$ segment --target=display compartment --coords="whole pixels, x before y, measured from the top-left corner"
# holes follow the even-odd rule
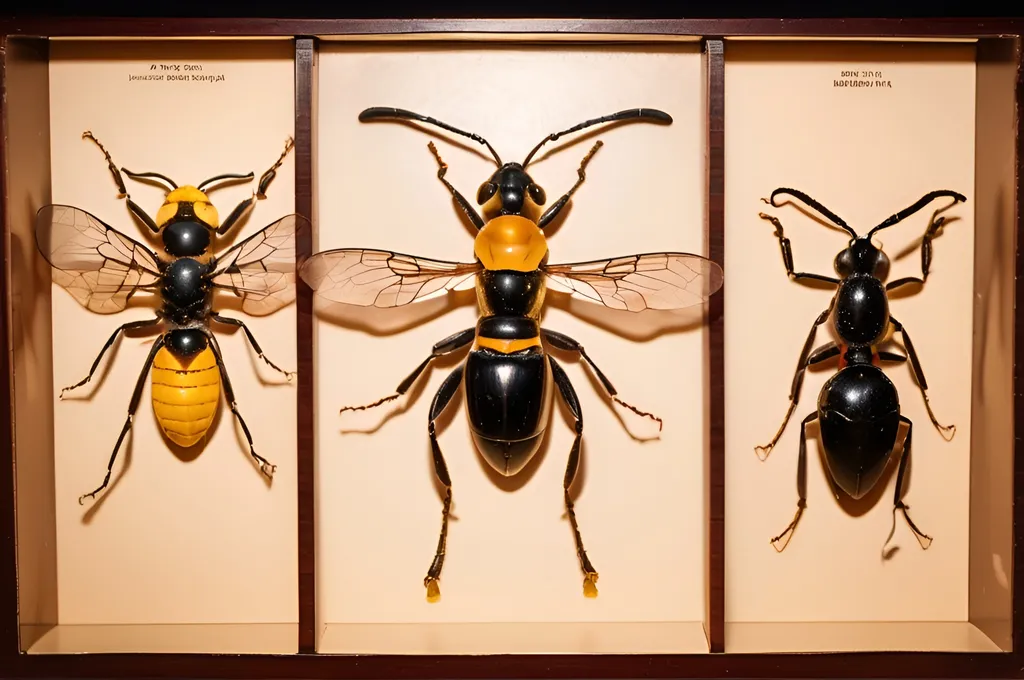
[[[315,300],[317,527],[317,651],[326,654],[513,654],[706,653],[707,562],[704,308],[636,315],[548,293],[542,325],[577,338],[626,401],[665,419],[660,441],[633,440],[658,434],[656,424],[612,405],[593,376],[570,353],[553,350],[579,395],[584,421],[583,464],[572,491],[584,545],[600,576],[597,599],[584,598],[581,572],[563,502],[562,485],[573,437],[571,414],[556,401],[544,446],[519,475],[505,478],[491,470],[472,446],[462,389],[439,420],[438,437],[453,484],[453,507],[439,601],[428,603],[423,581],[437,545],[444,489],[435,479],[426,423],[433,396],[466,352],[438,359],[403,398],[371,410],[338,414],[341,407],[365,404],[390,394],[442,338],[475,325],[478,311],[472,289],[398,309],[336,308]],[[592,118],[634,107],[660,108],[674,117],[671,126],[639,122],[592,128],[546,146],[526,168],[552,203],[576,181],[579,164],[597,140],[603,141],[566,213],[545,229],[552,264],[667,250],[706,254],[704,73],[700,42],[606,44],[495,37],[492,41],[322,41],[318,57],[316,121],[316,252],[341,247],[375,248],[440,259],[472,263],[475,231],[437,177],[438,166],[427,145],[432,141],[449,169],[445,178],[471,200],[497,167],[483,146],[431,126],[357,119],[371,105],[405,108],[486,137],[504,162],[522,159],[544,136]]]
[[[30,655],[86,652],[283,653],[296,651],[297,613],[295,386],[260,360],[239,328],[213,324],[240,412],[251,430],[257,450],[278,467],[271,483],[251,461],[245,439],[223,395],[205,443],[186,449],[168,441],[157,426],[148,378],[132,426],[114,466],[110,485],[94,499],[77,500],[101,482],[137,381],[158,332],[128,332],[107,351],[92,381],[60,399],[61,389],[84,378],[105,341],[121,323],[154,317],[153,296],[137,294],[122,313],[101,314],[88,310],[51,279],[50,267],[36,249],[34,213],[47,202],[77,206],[157,252],[164,246],[129,212],[98,147],[82,135],[91,130],[120,168],[164,174],[183,187],[223,173],[261,173],[273,164],[294,134],[294,48],[291,41],[9,40],[5,67],[7,190],[14,382],[12,410],[16,467],[20,649]],[[269,359],[288,370],[296,370],[295,305],[261,318],[243,312],[239,297],[219,290],[214,308],[247,324]],[[218,253],[295,210],[294,154],[285,158],[265,197],[237,226],[213,245]],[[220,184],[208,193],[223,222],[237,203],[253,195],[254,182]],[[155,218],[167,189],[125,178],[130,198]]]
[[[1013,56],[1007,47],[982,41],[890,42],[771,42],[735,40],[725,45],[725,233],[728,268],[725,326],[725,547],[725,652],[890,651],[995,652],[1011,649],[1014,438],[1013,414],[1015,223]],[[913,422],[912,457],[902,491],[912,519],[934,541],[923,551],[894,502],[899,456],[892,457],[877,485],[860,500],[832,493],[817,421],[807,426],[806,511],[780,554],[768,540],[782,533],[797,511],[800,422],[817,410],[819,390],[837,370],[836,359],[808,368],[791,421],[763,463],[754,447],[767,444],[782,423],[799,354],[816,317],[829,307],[836,285],[788,278],[773,225],[758,213],[778,217],[791,244],[794,270],[834,277],[833,260],[852,238],[798,200],[781,194],[772,206],[761,201],[779,186],[802,190],[845,220],[860,235],[933,190],[948,189],[965,195],[966,204],[943,197],[874,237],[892,261],[888,281],[921,276],[921,239],[936,216],[946,219],[933,241],[930,274],[923,286],[912,284],[889,293],[889,311],[909,333],[927,381],[929,399],[940,424],[957,426],[948,442],[932,424],[909,362],[881,364],[898,391],[900,412]],[[830,321],[818,327],[812,350],[838,338]],[[888,350],[907,356],[906,342],[898,333]]]

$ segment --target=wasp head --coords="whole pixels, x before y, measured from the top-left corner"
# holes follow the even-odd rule
[[[520,163],[510,162],[503,165],[485,182],[478,189],[477,202],[482,208],[484,220],[489,220],[502,215],[518,215],[536,222],[540,218],[543,206],[546,202],[546,193],[540,185],[536,184]]]
[[[848,247],[839,253],[835,258],[834,265],[836,272],[843,278],[856,274],[864,274],[883,280],[888,276],[890,263],[889,259],[886,254],[872,243],[869,236],[860,236],[851,240]]]
[[[219,225],[218,213],[206,193],[189,185],[172,190],[167,196],[156,217],[156,222],[160,230],[165,249],[170,255],[178,257],[203,255],[210,245],[212,234]]]

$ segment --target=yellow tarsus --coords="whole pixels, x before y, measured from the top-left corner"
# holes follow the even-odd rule
[[[598,595],[598,590],[596,584],[599,575],[595,572],[593,572],[586,575],[583,586],[584,596],[590,598],[596,598]]]
[[[428,579],[426,584],[427,590],[427,598],[428,602],[437,602],[440,598],[440,590],[439,585],[436,579]]]

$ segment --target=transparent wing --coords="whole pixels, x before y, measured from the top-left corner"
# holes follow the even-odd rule
[[[304,263],[300,271],[301,278],[323,298],[333,302],[367,307],[390,308],[430,299],[445,294],[449,291],[471,288],[475,281],[475,276],[483,267],[478,263],[470,264],[428,259],[388,251],[367,249],[339,249],[318,253]]]
[[[637,312],[648,309],[659,310],[676,310],[703,303],[722,287],[724,276],[721,267],[707,258],[687,253],[664,252],[634,255],[594,261],[544,266],[552,290],[570,294],[575,297],[616,309]]]
[[[67,290],[78,302],[91,311],[107,314],[124,310],[130,298],[140,290],[156,290],[162,274],[154,252],[140,243],[121,233],[87,212],[68,205],[46,205],[37,212],[35,232],[37,248],[51,266],[53,280]]]
[[[309,228],[308,220],[293,213],[273,223],[230,248],[218,258],[217,267],[212,276],[213,286],[231,291],[243,300],[242,308],[245,313],[255,316],[269,314],[290,304],[295,298],[296,272],[296,239],[298,234]]]

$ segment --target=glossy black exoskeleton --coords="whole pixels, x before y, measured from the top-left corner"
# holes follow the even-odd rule
[[[907,331],[889,312],[888,292],[911,283],[923,284],[928,276],[931,258],[931,243],[946,218],[934,217],[922,239],[922,278],[908,277],[885,283],[891,263],[885,253],[871,242],[872,235],[909,217],[937,198],[949,197],[960,203],[967,200],[962,194],[946,190],[930,192],[912,205],[888,218],[861,237],[844,221],[801,191],[780,187],[765,202],[777,207],[775,197],[785,193],[802,201],[852,236],[848,246],[836,256],[833,266],[839,278],[794,271],[791,247],[778,218],[761,213],[761,217],[774,224],[787,273],[793,280],[818,280],[838,286],[828,308],[817,317],[805,342],[791,386],[789,408],[776,435],[767,445],[755,447],[763,461],[782,435],[796,407],[806,368],[838,356],[840,370],[821,387],[816,410],[805,417],[801,424],[798,465],[798,506],[796,514],[784,531],[770,541],[780,553],[786,547],[806,507],[806,425],[819,420],[822,448],[833,491],[838,496],[837,488],[854,499],[861,499],[874,488],[893,458],[900,422],[908,425],[896,480],[893,514],[900,510],[923,548],[927,548],[933,539],[919,530],[909,516],[902,489],[911,450],[913,423],[901,413],[898,391],[880,367],[881,362],[904,362],[909,358],[932,423],[947,441],[955,435],[955,426],[941,426],[932,411],[922,368]],[[839,339],[812,350],[817,327],[830,319]],[[907,356],[878,349],[898,332],[902,337]]]
[[[428,145],[438,164],[437,176],[475,229],[474,262],[452,262],[381,250],[346,248],[317,253],[304,263],[300,275],[320,297],[341,304],[392,308],[433,298],[450,290],[475,288],[479,312],[478,323],[435,344],[430,355],[388,396],[364,406],[346,407],[341,411],[368,409],[405,395],[433,359],[470,347],[466,360],[455,367],[439,388],[429,409],[428,431],[436,476],[445,489],[441,529],[435,554],[424,581],[429,601],[440,597],[439,580],[445,557],[453,485],[437,438],[436,421],[462,386],[465,390],[467,415],[474,444],[481,457],[500,475],[511,476],[523,471],[542,445],[550,419],[553,400],[557,394],[572,415],[575,435],[563,480],[564,502],[584,580],[584,595],[596,596],[597,573],[584,548],[570,491],[580,465],[583,419],[575,388],[544,344],[574,353],[588,363],[612,401],[661,425],[661,419],[625,403],[577,340],[541,326],[540,319],[548,288],[591,302],[636,312],[646,309],[678,309],[702,303],[723,285],[720,266],[699,255],[674,252],[650,253],[568,264],[549,264],[544,228],[558,216],[585,180],[585,169],[602,142],[596,142],[577,169],[578,181],[548,207],[546,191],[526,172],[530,161],[544,144],[599,123],[632,120],[671,123],[670,115],[655,109],[635,108],[592,119],[545,137],[521,162],[504,163],[490,144],[480,135],[460,130],[429,116],[391,107],[372,107],[361,112],[359,121],[400,120],[427,123],[477,141],[490,151],[497,168],[477,190],[478,211],[445,177],[448,168],[431,141]]]

